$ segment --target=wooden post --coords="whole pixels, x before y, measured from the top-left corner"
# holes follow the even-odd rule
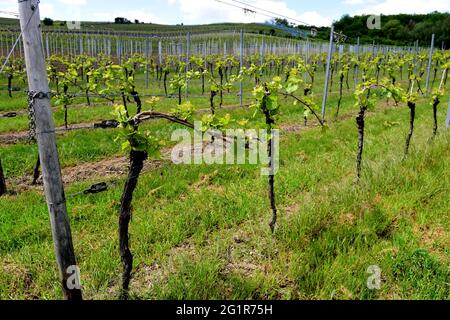
[[[59,37],[60,41],[61,48],[61,52],[64,56],[64,51],[65,53],[64,49],[63,34],[60,34],[60,39]]]
[[[162,65],[162,44],[160,40],[158,43],[158,50],[159,64],[160,68]]]
[[[50,57],[49,41],[48,33],[46,33],[46,48],[47,58]]]
[[[190,51],[191,40],[191,36],[190,32],[188,32],[186,38],[186,71],[185,69],[186,75],[186,84],[185,93],[185,97],[188,98],[189,81],[188,76],[189,69]]]
[[[242,72],[243,67],[244,49],[244,32],[241,28],[240,33],[240,71]],[[240,106],[243,106],[243,82],[241,78],[240,83]]]
[[[324,92],[322,104],[322,123],[324,123],[325,118],[326,106],[328,90],[328,86],[330,74],[330,68],[332,56],[333,49],[334,33],[334,26],[331,26],[330,37],[327,62],[325,79]]]
[[[145,66],[146,70],[145,81],[146,88],[148,91],[149,85],[149,41],[147,38],[145,44],[145,54],[146,62]]]
[[[358,81],[359,65],[358,66],[359,62],[360,44],[360,39],[358,36],[357,40],[356,53],[356,57],[357,63],[355,69],[355,76],[354,80],[355,84],[355,88],[358,84]]]
[[[223,56],[225,60],[227,56],[227,44],[226,40],[224,40],[223,45]]]
[[[204,62],[204,70],[207,70],[207,43],[205,40],[204,44],[204,48],[203,46],[204,52],[203,51]]]
[[[15,54],[14,41],[14,33],[12,33],[11,36],[11,43],[12,57],[15,58]]]
[[[428,95],[429,91],[429,87],[430,73],[432,65],[433,53],[434,50],[435,34],[432,34],[431,45],[429,54],[429,58],[427,70],[426,83],[426,90],[425,95]]]
[[[306,40],[305,57],[305,67],[304,78],[304,82],[306,83],[308,74],[308,70],[307,72],[306,68],[308,64],[309,58],[309,54],[310,46],[309,39]],[[304,43],[303,44],[304,46]]]
[[[118,56],[119,64],[123,63],[122,62],[123,48],[122,43],[122,39],[119,39],[118,42]]]
[[[6,50],[6,54],[10,53],[9,52],[9,45],[8,41],[9,41],[8,37],[8,33],[5,33],[5,38]]]
[[[417,69],[418,63],[417,63],[419,51],[419,40],[416,40],[415,45],[415,49],[414,66],[414,74],[417,75]]]
[[[82,300],[81,287],[69,282],[74,279],[73,270],[77,270],[68,215],[67,211],[56,142],[54,122],[48,94],[49,90],[47,74],[41,39],[40,18],[39,9],[35,2],[30,0],[19,0],[20,23],[23,34],[23,41],[30,96],[33,95],[32,106],[34,108],[35,118],[36,135],[43,177],[45,195],[48,207],[56,257],[59,269],[59,274],[65,300]],[[75,275],[78,280],[77,271]]]
[[[265,45],[264,40],[264,35],[263,35],[261,40],[260,57],[260,65],[262,66],[264,62]]]

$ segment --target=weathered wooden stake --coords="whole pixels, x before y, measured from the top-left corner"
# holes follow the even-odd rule
[[[146,71],[145,79],[146,89],[150,88],[149,87],[149,41],[147,38],[146,43],[145,49],[146,65],[145,63]]]
[[[186,75],[186,84],[185,93],[185,97],[188,98],[189,81],[188,76],[189,69],[190,51],[191,40],[191,36],[190,32],[188,32],[186,38],[186,65],[185,69]]]
[[[430,49],[428,65],[427,69],[426,86],[426,91],[425,95],[428,95],[429,91],[429,86],[430,74],[432,63],[433,54],[434,48],[435,34],[432,34],[431,45]]]
[[[244,52],[243,48],[244,44],[244,34],[243,30],[240,30],[240,71],[242,71],[243,65],[243,60]],[[240,83],[240,106],[243,106],[243,82],[241,78]]]
[[[48,94],[49,90],[47,74],[41,38],[40,19],[39,9],[35,1],[27,0],[19,0],[20,23],[23,34],[23,40],[29,88],[35,115],[36,135],[42,170],[45,194],[49,212],[55,251],[64,298],[68,300],[82,300],[81,288],[77,285],[73,285],[74,275],[77,280],[77,270],[66,204],[56,143],[54,123]]]
[[[325,118],[326,107],[328,90],[328,86],[330,74],[330,67],[333,49],[334,33],[334,26],[331,26],[330,35],[330,40],[329,45],[327,62],[326,71],[323,100],[322,103],[322,123],[324,122]]]
[[[360,39],[358,36],[357,40],[356,51],[356,58],[359,64],[360,43]],[[359,65],[357,64],[355,68],[355,88],[358,84],[358,81]]]

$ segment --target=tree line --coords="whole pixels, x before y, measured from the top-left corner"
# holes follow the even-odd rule
[[[415,15],[409,14],[402,14],[385,16],[381,15],[381,29],[369,29],[367,26],[368,15],[350,17],[349,15],[345,15],[338,21],[334,23],[335,29],[348,37],[347,42],[355,42],[359,36],[361,43],[372,43],[374,40],[377,44],[396,45],[410,45],[418,39],[419,45],[424,46],[429,45],[431,41],[431,35],[434,33],[436,37],[436,46],[443,46],[450,49],[450,13],[442,13],[434,12],[429,14],[419,14]],[[319,32],[318,36],[322,36],[326,40],[330,35]]]
[[[434,32],[436,46],[450,48],[450,13],[444,13],[435,12],[427,14],[411,14],[381,15],[381,29],[372,29],[368,28],[367,23],[369,15],[354,16],[346,15],[342,16],[340,20],[333,22],[336,31],[347,36],[346,43],[356,43],[358,36],[361,44],[371,44],[374,40],[376,44],[393,45],[410,45],[418,40],[421,46],[429,45],[431,41],[431,36]],[[311,27],[317,33],[314,38],[329,41],[330,27]],[[273,24],[288,27],[295,29],[305,30],[309,27],[302,25],[295,26],[284,19],[277,18],[273,20]]]

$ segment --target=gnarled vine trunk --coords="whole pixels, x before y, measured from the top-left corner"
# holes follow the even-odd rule
[[[274,173],[270,171],[269,175],[268,186],[268,191],[270,203],[270,205],[272,212],[272,218],[269,224],[272,233],[274,233],[277,220],[277,211],[275,199],[274,186]],[[269,163],[269,170],[272,171],[273,163],[273,149],[272,138],[268,139],[267,144],[268,156],[270,160]],[[272,132],[269,132],[269,136],[271,136]]]
[[[131,94],[137,106],[137,109],[136,114],[142,113],[141,112],[142,108],[142,102],[139,95],[137,91],[133,90],[130,94]]]
[[[127,101],[126,98],[125,93],[122,89],[121,94],[122,100],[126,113],[127,117],[129,117],[129,113],[127,105]]]
[[[340,79],[340,90],[339,92],[340,94],[337,107],[336,113],[335,117],[337,118],[339,114],[341,103],[342,102],[343,90],[344,74],[341,74]]]
[[[366,107],[361,107],[359,112],[356,118],[356,120],[358,131],[358,149],[356,165],[357,167],[357,180],[359,181],[361,177],[362,157],[364,145],[364,135],[365,119],[365,115]]]
[[[204,95],[205,91],[205,80],[204,69],[202,68],[200,68],[200,71],[202,75],[201,77],[202,81],[202,95]]]
[[[210,107],[211,115],[215,116],[215,110],[214,99],[217,94],[217,91],[213,90],[211,90],[210,95],[210,99],[209,97],[210,103]]]
[[[90,100],[89,94],[89,90],[90,89],[86,88],[85,93],[87,104],[89,106],[91,105]],[[86,75],[86,82],[88,85],[89,81],[89,75]]]
[[[434,139],[436,137],[438,129],[437,112],[437,108],[440,102],[440,101],[438,98],[434,100],[433,103],[432,108],[433,106],[433,118],[434,122],[433,131],[432,139]]]
[[[8,93],[9,97],[13,98],[12,97],[12,81],[13,77],[12,75],[8,75],[7,77],[8,81]]]
[[[68,110],[67,105],[68,104],[64,103],[64,124],[66,129],[68,129]],[[68,96],[67,95],[68,89],[68,85],[66,84],[64,84],[64,89],[63,87],[64,93],[64,95]]]
[[[267,126],[267,149],[269,160],[268,169],[269,167],[268,192],[269,200],[272,213],[272,218],[269,224],[272,233],[274,233],[277,220],[277,211],[275,198],[274,185],[274,175],[273,168],[274,164],[273,153],[276,150],[273,150],[273,145],[272,130],[274,123],[274,121],[270,115],[270,111],[267,108],[267,95],[262,102],[262,109],[264,113],[265,117],[265,121]],[[268,92],[267,86],[265,91]]]
[[[410,128],[409,132],[407,136],[405,150],[405,157],[409,152],[410,144],[411,140],[414,130],[415,114],[416,104],[413,102],[409,101],[408,104],[408,106],[410,110]]]
[[[165,96],[167,97],[168,94],[167,89],[167,77],[169,73],[170,72],[166,71],[164,73],[164,77],[163,81]]]
[[[147,153],[140,151],[130,151],[130,167],[124,189],[122,194],[121,201],[119,221],[119,232],[120,254],[123,266],[122,281],[122,288],[120,296],[120,299],[124,300],[128,299],[129,287],[133,262],[133,258],[129,244],[129,225],[132,214],[132,204],[133,194],[138,182],[139,176],[143,168],[144,162],[147,158]]]

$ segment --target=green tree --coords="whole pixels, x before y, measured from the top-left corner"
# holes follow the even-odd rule
[[[46,18],[43,20],[43,24],[46,26],[53,26],[54,22],[51,18]]]

